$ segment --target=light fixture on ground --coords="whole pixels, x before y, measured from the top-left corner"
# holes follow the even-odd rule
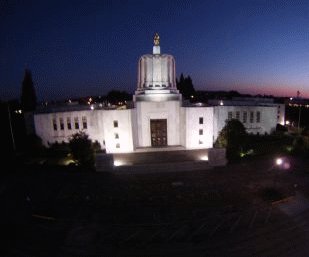
[[[124,163],[118,160],[115,160],[114,162],[114,166],[122,166],[123,164]]]
[[[208,161],[208,156],[206,155],[204,155],[200,157],[200,160],[204,161]]]
[[[275,161],[277,166],[281,166],[283,163],[283,159],[281,158],[277,158],[276,161]]]

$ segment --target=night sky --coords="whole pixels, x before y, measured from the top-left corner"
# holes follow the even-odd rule
[[[102,95],[113,89],[125,90],[133,94],[137,81],[137,63],[140,55],[152,52],[153,38],[156,31],[161,35],[161,52],[172,54],[176,60],[176,70],[179,77],[181,72],[192,77],[196,89],[207,90],[237,90],[242,93],[261,94],[273,94],[277,96],[295,96],[298,89],[303,97],[309,97],[309,1],[273,1],[269,0],[219,1],[60,1],[0,0],[0,99],[4,100],[19,97],[25,67],[31,69],[39,100],[61,99],[89,95]]]

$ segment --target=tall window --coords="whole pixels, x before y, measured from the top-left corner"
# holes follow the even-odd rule
[[[199,117],[199,124],[203,124],[203,117]]]
[[[247,112],[243,112],[243,123],[246,123],[247,121]]]
[[[87,129],[87,120],[85,116],[83,116],[82,119],[83,129]]]
[[[57,124],[56,119],[54,119],[52,121],[53,123],[53,127],[54,131],[57,131]]]
[[[236,119],[239,120],[240,118],[240,112],[238,110],[236,113]]]
[[[203,135],[203,129],[199,129],[199,135]]]
[[[118,121],[116,120],[114,120],[113,124],[116,129],[118,126]]]
[[[119,139],[119,134],[117,133],[113,134],[115,135],[115,139]]]
[[[232,112],[228,112],[228,120],[230,120],[234,117],[233,116]]]
[[[120,148],[120,144],[118,142],[116,145],[116,148]]]
[[[68,130],[71,130],[72,128],[71,122],[71,118],[69,117],[67,117],[67,126]]]
[[[260,123],[260,120],[261,116],[260,111],[257,111],[256,116],[256,122],[259,123]]]
[[[250,112],[250,123],[253,123],[254,119],[254,112]]]
[[[63,118],[61,118],[59,119],[60,123],[60,129],[63,130],[64,130],[64,125]]]
[[[78,117],[75,117],[74,120],[75,129],[79,129],[79,124]]]

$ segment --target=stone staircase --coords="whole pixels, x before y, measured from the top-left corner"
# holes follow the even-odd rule
[[[111,171],[119,173],[134,173],[151,173],[156,172],[179,171],[201,170],[211,168],[207,160],[208,153],[208,149],[201,149],[199,150],[185,150],[163,151],[157,151],[151,152],[147,151],[143,151],[131,153],[119,154],[101,154],[97,155],[96,160],[96,167],[97,171]]]

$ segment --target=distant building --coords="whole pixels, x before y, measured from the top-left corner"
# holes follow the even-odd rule
[[[161,53],[158,37],[153,47],[153,53],[144,55],[138,61],[138,78],[137,89],[133,98],[133,103],[125,105],[121,108],[95,105],[84,106],[78,105],[66,105],[52,109],[37,111],[34,115],[35,130],[37,135],[41,137],[45,145],[57,142],[68,141],[71,135],[81,130],[86,132],[93,141],[98,141],[107,153],[116,153],[133,152],[141,148],[153,148],[175,146],[181,146],[185,149],[203,149],[212,148],[214,143],[227,120],[234,118],[240,120],[245,126],[249,133],[258,134],[270,133],[275,130],[277,123],[284,123],[284,105],[275,104],[269,100],[265,101],[260,99],[256,101],[250,99],[235,99],[231,101],[214,101],[209,105],[198,103],[193,104],[182,101],[182,97],[176,88],[175,58],[171,55]]]

